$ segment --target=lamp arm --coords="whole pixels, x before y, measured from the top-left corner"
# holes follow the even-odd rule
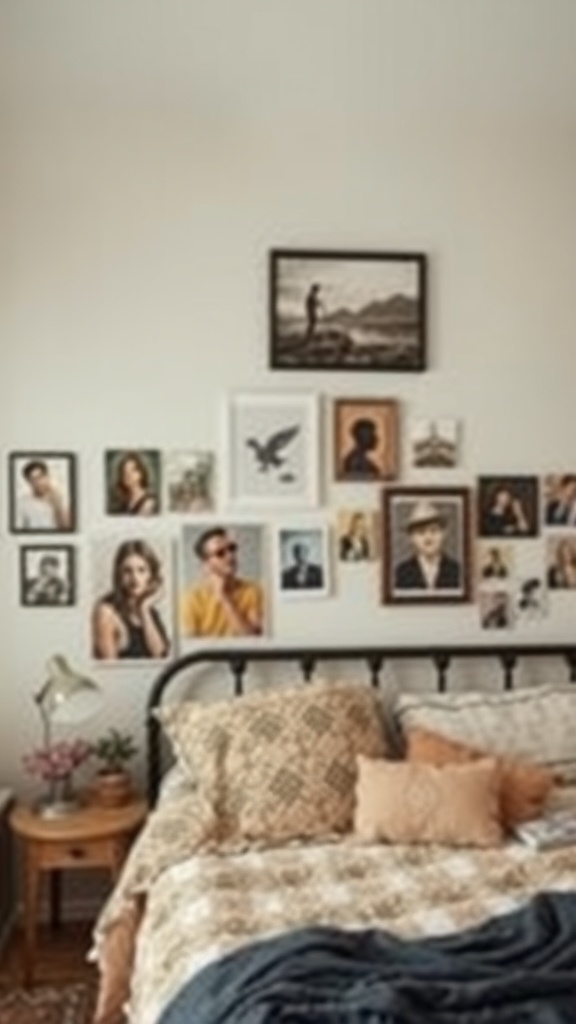
[[[35,699],[42,720],[44,749],[49,749],[51,742],[51,724],[50,717],[45,708],[41,695]]]

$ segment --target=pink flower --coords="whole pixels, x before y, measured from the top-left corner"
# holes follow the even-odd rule
[[[92,752],[91,745],[79,738],[73,741],[59,741],[46,748],[36,748],[34,752],[23,757],[23,766],[28,773],[38,775],[45,780],[56,780],[68,778],[73,771],[88,759]]]

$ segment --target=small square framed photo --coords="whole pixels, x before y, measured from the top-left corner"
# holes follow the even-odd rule
[[[356,563],[374,560],[377,556],[378,545],[376,531],[376,515],[373,511],[360,508],[340,509],[337,514],[337,549],[339,562]]]
[[[146,516],[157,515],[160,511],[161,474],[160,451],[153,449],[114,449],[105,451],[106,514],[118,516]]]
[[[539,479],[535,476],[520,476],[482,476],[478,478],[478,512],[479,536],[484,537],[512,537],[516,538],[535,537],[539,532]]]
[[[298,598],[327,597],[330,592],[329,533],[327,525],[303,524],[299,526],[281,526],[277,528],[275,537],[276,591],[283,598]]]
[[[512,628],[514,624],[514,612],[512,594],[506,589],[499,587],[489,587],[479,591],[478,598],[478,608],[481,628],[487,630],[499,630]]]
[[[276,249],[270,253],[270,365],[272,369],[364,371],[420,371],[426,368],[426,257],[423,253],[333,251]]]
[[[411,461],[414,468],[454,468],[458,462],[458,445],[459,425],[457,419],[446,417],[436,419],[418,418],[411,423],[410,434]]]
[[[208,451],[189,450],[185,451],[172,451],[165,453],[163,461],[163,474],[166,490],[165,508],[168,513],[193,514],[208,512],[214,508],[215,499],[214,490],[214,454]]]
[[[319,494],[319,404],[315,394],[296,392],[239,393],[230,397],[226,409],[225,458],[225,502],[232,507],[255,509],[313,507],[317,505]]]
[[[10,530],[14,533],[73,533],[77,528],[76,457],[73,453],[37,451],[10,452],[9,460]]]
[[[383,491],[383,602],[398,604],[421,603],[434,604],[468,602],[470,598],[470,502],[468,488],[427,488],[389,487]]]
[[[39,545],[23,545],[20,549],[20,604],[25,607],[44,608],[56,608],[73,606],[76,602],[76,551],[73,546]]]
[[[340,482],[377,482],[396,478],[398,468],[398,403],[395,399],[341,398],[335,400],[333,408],[334,424],[334,478]]]

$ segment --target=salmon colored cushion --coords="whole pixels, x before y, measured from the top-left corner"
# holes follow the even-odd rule
[[[492,758],[461,764],[451,764],[440,768],[430,764],[367,758],[361,755],[357,757],[358,773],[354,827],[359,838],[369,842],[378,841],[405,844],[439,844],[453,846],[489,847],[499,845],[502,839],[499,809],[499,784],[497,766]]]
[[[555,784],[555,775],[550,769],[517,759],[501,757],[495,757],[499,775],[501,820],[504,827],[509,830],[521,822],[539,816]],[[438,766],[475,761],[492,755],[434,732],[420,728],[413,728],[406,731],[406,756],[409,761],[431,764]]]

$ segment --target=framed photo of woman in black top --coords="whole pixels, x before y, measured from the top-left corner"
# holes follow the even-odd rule
[[[537,536],[539,532],[539,481],[537,476],[517,476],[482,476],[478,478],[478,512],[479,536],[484,537],[520,538]]]
[[[173,629],[170,597],[172,593],[171,540],[148,533],[115,534],[96,536],[92,539],[92,605],[90,622],[92,657],[99,662],[124,664],[164,660],[173,653]]]
[[[113,449],[105,452],[106,503],[106,512],[111,515],[140,516],[157,515],[160,511],[161,478],[160,452],[154,449]]]

